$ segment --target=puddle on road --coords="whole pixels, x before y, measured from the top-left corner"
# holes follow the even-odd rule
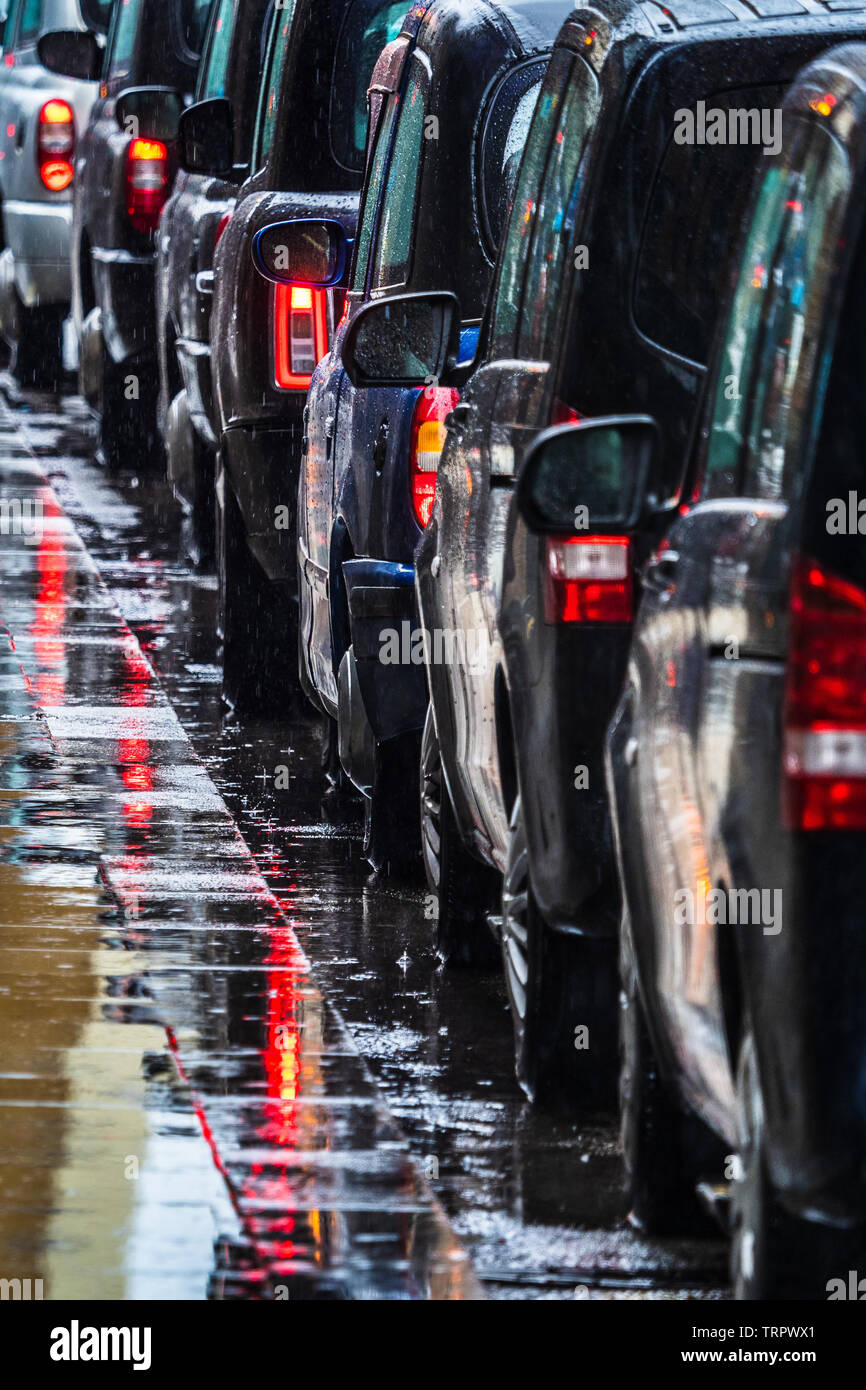
[[[643,1243],[626,1227],[613,1123],[578,1124],[531,1110],[515,1087],[511,1066],[511,1028],[500,976],[442,971],[434,952],[422,892],[375,881],[360,856],[360,807],[325,793],[321,768],[321,726],[312,712],[286,722],[236,723],[221,705],[215,629],[216,584],[180,561],[178,513],[164,486],[155,480],[111,480],[75,455],[78,421],[51,446],[50,416],[37,424],[52,484],[83,535],[112,594],[161,679],[175,713],[226,801],[326,994],[344,1018],[431,1183],[495,1297],[573,1297],[574,1285],[592,1284],[594,1296],[717,1296],[724,1270],[720,1244]],[[95,715],[90,731],[94,740],[121,738],[126,747],[120,806],[129,839],[158,816],[169,838],[173,815],[178,856],[196,860],[196,882],[173,875],[170,843],[140,892],[146,926],[158,919],[166,943],[162,999],[172,999],[172,954],[188,962],[175,981],[178,1008],[189,985],[188,953],[194,922],[176,940],[173,928],[194,889],[207,949],[199,961],[212,998],[183,1045],[197,1060],[187,1066],[186,1083],[203,1086],[217,1114],[219,1093],[254,1096],[292,1081],[294,1053],[261,1051],[262,1012],[284,1008],[269,981],[270,961],[250,958],[249,968],[220,974],[220,962],[244,962],[244,935],[233,899],[228,839],[216,835],[204,804],[198,830],[183,812],[198,791],[173,758],[169,713],[142,705],[135,707],[130,728],[103,727],[104,710]],[[268,1224],[268,1249],[275,1251],[285,1191],[264,1162],[246,1216]],[[265,1144],[298,1148],[298,1126],[311,1125],[303,1144],[321,1142],[321,1121],[277,1103]],[[302,1064],[336,1080],[352,1059],[312,1047]],[[120,854],[109,868],[117,892],[136,894]],[[356,1175],[361,1193],[374,1192],[383,1174],[362,1161]],[[281,1237],[300,1248],[316,1247],[308,1220]],[[221,1141],[231,1151],[238,1111],[228,1106]],[[87,596],[72,584],[66,600],[87,613]],[[65,825],[63,803],[47,801],[43,811]],[[62,710],[47,719],[55,737],[65,738]],[[252,1169],[255,1150],[238,1129],[237,1141]],[[332,1103],[329,1119],[339,1137],[346,1123]],[[286,790],[274,789],[278,767],[289,770]],[[215,959],[210,926],[223,927]],[[124,675],[126,691],[136,692],[135,670]],[[376,1127],[375,1104],[360,1125]],[[197,1047],[195,1029],[207,1032],[207,1047]],[[91,794],[82,768],[80,794]]]

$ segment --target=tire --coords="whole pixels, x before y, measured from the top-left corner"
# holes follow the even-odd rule
[[[636,966],[630,940],[630,926],[624,921],[620,938],[620,1133],[632,1223],[649,1236],[718,1235],[718,1229],[697,1200],[696,1187],[705,1172],[722,1174],[724,1160],[723,1145],[695,1118],[686,1115],[672,1095],[658,1065],[639,992]]]
[[[228,480],[224,478],[224,501],[218,530],[220,615],[219,619],[223,656],[223,689],[226,698],[239,714],[271,712],[284,713],[299,696],[297,609],[289,584],[269,582],[247,546],[242,516]]]
[[[533,892],[521,799],[518,794],[512,814],[507,863],[502,885],[502,954],[514,1030],[515,1073],[519,1084],[531,1101],[582,1111],[614,1107],[616,1095],[617,1055],[617,990],[615,941],[585,938],[553,932],[544,922]],[[577,1035],[578,1026],[587,1028],[587,1034]]]
[[[422,739],[420,766],[420,819],[422,854],[426,878],[437,922],[436,937],[437,951],[448,964],[488,968],[494,968],[498,960],[498,952],[487,922],[488,914],[496,910],[499,894],[498,875],[466,850],[459,833],[442,767],[432,708],[428,707]]]
[[[18,313],[19,335],[16,346],[14,375],[21,389],[58,393],[64,384],[65,378],[62,357],[62,327],[65,316],[64,307],[55,305],[26,308],[19,303]]]
[[[842,1278],[847,1289],[849,1269],[861,1269],[866,1246],[865,1232],[837,1229],[790,1214],[775,1196],[768,1172],[765,1148],[764,1111],[753,1036],[747,1032],[741,1048],[737,1079],[738,1171],[732,1184],[731,1211],[732,1224],[731,1277],[736,1300],[827,1300],[829,1280]]]
[[[216,514],[215,505],[216,455],[203,441],[186,412],[181,427],[173,416],[183,393],[179,393],[169,407],[166,435],[166,469],[175,496],[180,503],[184,513],[183,538],[184,549],[201,569],[213,567],[216,551]]]
[[[157,404],[158,386],[155,367],[129,362],[119,366],[114,363],[103,345],[101,381],[99,396],[100,424],[98,450],[104,465],[109,471],[145,469],[149,471],[162,469],[164,462],[163,448],[157,425]]]
[[[379,744],[376,751],[372,796],[364,798],[365,823],[364,840],[364,853],[374,869],[383,875],[404,878],[419,877],[421,868],[421,844],[419,808],[415,790],[421,743],[420,734],[411,731]]]

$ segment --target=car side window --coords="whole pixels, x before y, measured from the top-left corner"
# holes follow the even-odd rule
[[[780,501],[789,494],[799,460],[805,422],[815,412],[810,387],[814,374],[827,282],[832,272],[850,185],[850,169],[845,151],[824,126],[800,124],[802,156],[793,169],[778,163],[765,174],[748,234],[737,285],[723,340],[711,414],[702,497],[725,496],[736,494]]]
[[[413,56],[405,93],[402,98],[378,226],[378,233],[371,277],[371,289],[383,289],[404,285],[409,278],[418,186],[423,158],[427,84],[427,75],[419,60]]]
[[[187,52],[197,57],[202,53],[205,37],[208,17],[212,0],[179,0],[179,17],[181,38]]]
[[[366,283],[367,271],[382,187],[398,105],[398,97],[393,93],[387,99],[380,111],[370,165],[363,194],[363,201],[358,224],[358,232],[351,283],[352,292],[363,291]]]
[[[509,357],[517,351],[537,360],[546,360],[555,327],[549,306],[561,292],[574,211],[580,188],[578,173],[586,141],[597,112],[599,97],[597,79],[587,64],[564,49],[554,51],[534,111],[509,216],[494,295],[490,342],[493,357]],[[519,347],[514,343],[519,331]]]
[[[359,172],[363,170],[366,150],[368,117],[367,91],[375,64],[382,50],[399,35],[406,17],[407,6],[404,0],[382,4],[382,0],[356,0],[348,8],[340,33],[335,58],[329,117],[330,146],[335,160],[345,168]]]
[[[294,9],[293,2],[274,11],[266,68],[260,96],[254,159],[254,168],[261,169],[265,163],[272,147],[275,132],[280,83],[288,45]]]
[[[40,34],[43,20],[43,0],[24,0],[21,11],[21,16],[16,41],[16,48],[28,47],[35,44]]]
[[[128,77],[131,73],[142,0],[116,0],[115,9],[106,57],[104,70],[109,81],[115,83]]]
[[[205,100],[224,97],[228,64],[236,11],[236,0],[219,0],[209,36],[209,46],[203,67],[197,99]]]

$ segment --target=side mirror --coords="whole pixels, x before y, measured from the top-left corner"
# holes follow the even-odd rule
[[[340,283],[344,278],[348,264],[350,243],[341,224],[333,219],[294,219],[271,224],[261,229],[255,234],[252,245],[252,255],[255,266],[266,279],[278,284],[303,284],[324,288]]]
[[[38,39],[37,52],[39,63],[50,72],[63,76],[88,81],[96,81],[102,72],[103,50],[94,34],[88,31],[56,30],[44,34]]]
[[[655,470],[659,439],[658,425],[650,416],[603,416],[547,429],[536,438],[525,457],[516,483],[516,505],[531,531],[546,533],[602,532],[634,527],[652,501],[646,490]]]
[[[234,128],[232,102],[226,98],[214,98],[195,103],[183,112],[180,118],[178,132],[178,153],[181,167],[188,172],[218,176],[230,174],[234,165]]]
[[[459,304],[455,295],[449,292],[404,294],[370,303],[360,310],[347,331],[342,352],[343,365],[353,386],[360,388],[379,386],[415,387],[429,385],[432,380],[440,380],[458,357],[460,327]]]
[[[183,109],[183,96],[177,89],[169,87],[144,86],[124,89],[116,98],[115,117],[119,128],[127,135],[173,142],[177,137],[179,120]]]

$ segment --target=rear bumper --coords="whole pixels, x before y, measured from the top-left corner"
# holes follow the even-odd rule
[[[143,362],[156,360],[155,261],[153,254],[137,255],[124,250],[93,248],[91,253],[95,296],[102,313],[102,335],[107,350],[114,363],[120,364],[132,359]]]
[[[242,515],[248,547],[268,578],[274,582],[295,579],[297,568],[297,509],[298,477],[302,439],[302,421],[299,413],[298,423],[278,430],[261,427],[232,427],[224,433],[222,440],[223,465]]]
[[[71,281],[70,258],[72,218],[72,204],[51,204],[10,200],[4,204],[3,213],[7,247],[11,251],[14,264],[14,286],[24,306],[31,307],[37,304],[68,304],[71,297]]]
[[[178,339],[176,343],[177,356],[186,394],[191,425],[208,449],[215,450],[218,442],[212,429],[213,407],[211,356],[209,343],[186,339]]]
[[[351,638],[362,696],[374,737],[380,741],[423,727],[427,704],[427,687],[414,584],[414,568],[410,565],[371,559],[355,559],[344,563],[343,571],[349,603]]]

